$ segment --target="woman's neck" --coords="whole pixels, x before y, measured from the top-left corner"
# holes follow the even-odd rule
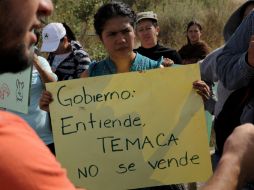
[[[198,41],[191,41],[190,44],[193,45],[194,45],[200,42],[200,40],[196,40]]]
[[[134,59],[135,59],[136,53],[132,52],[131,52],[129,56],[125,58],[119,57],[110,57],[111,61],[112,60],[116,67],[116,72],[119,73],[129,72],[131,66]]]

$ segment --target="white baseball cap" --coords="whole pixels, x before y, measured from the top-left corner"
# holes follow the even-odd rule
[[[59,45],[61,39],[66,35],[66,31],[62,23],[51,23],[49,24],[43,28],[42,35],[42,43],[41,52],[52,52],[56,51]]]

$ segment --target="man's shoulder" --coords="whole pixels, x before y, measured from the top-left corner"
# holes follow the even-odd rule
[[[36,136],[34,130],[30,127],[28,123],[20,117],[13,113],[12,113],[5,111],[1,111],[0,114],[0,134],[1,138],[2,138],[9,139],[15,137],[13,136],[22,135],[23,133],[23,137],[26,138]],[[0,139],[0,140],[1,141],[3,139]]]
[[[12,113],[5,111],[0,111],[0,127],[7,125],[10,125],[15,123],[16,125],[16,123],[21,125],[28,126],[28,125],[23,119]]]
[[[32,128],[24,121],[16,115],[4,111],[0,111],[0,144],[1,142],[0,150],[1,154],[0,159],[1,164],[0,167],[0,183],[1,189],[46,189],[51,190],[55,189],[70,190],[75,189],[68,179],[65,171],[61,167],[49,150],[36,134]],[[19,179],[22,175],[22,184]]]

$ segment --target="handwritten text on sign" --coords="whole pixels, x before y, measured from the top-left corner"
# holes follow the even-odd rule
[[[15,74],[9,73],[1,74],[0,77],[0,108],[6,108],[10,110],[17,111],[23,113],[28,113],[29,99],[30,91],[31,75],[32,69],[30,66],[29,68],[19,73]]]
[[[66,81],[48,84],[47,89],[53,93],[54,100],[50,108],[57,155],[58,159],[67,170],[70,178],[76,185],[92,189],[127,189],[195,181],[206,181],[211,174],[211,169],[204,115],[203,104],[201,99],[192,88],[192,82],[199,78],[199,70],[198,65],[191,65],[182,67],[151,70],[144,73],[132,73]]]

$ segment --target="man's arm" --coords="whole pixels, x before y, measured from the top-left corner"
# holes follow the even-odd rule
[[[201,79],[209,83],[213,83],[218,81],[216,70],[217,64],[217,60],[216,60],[218,55],[222,52],[223,47],[221,47],[208,54],[207,56],[200,64]]]
[[[227,89],[232,90],[238,89],[249,84],[250,79],[254,77],[254,67],[248,63],[248,56],[247,52],[249,47],[249,44],[251,37],[254,33],[254,12],[252,12],[241,24],[226,44],[222,52],[218,55],[217,62],[217,66],[216,70],[218,78],[223,84]]]
[[[254,180],[254,162],[253,164],[254,156],[254,126],[251,124],[245,124],[237,127],[229,137],[225,143],[222,157],[216,169],[214,174],[204,187],[203,186],[202,190],[227,190],[225,189],[235,190],[239,189],[246,183]]]

